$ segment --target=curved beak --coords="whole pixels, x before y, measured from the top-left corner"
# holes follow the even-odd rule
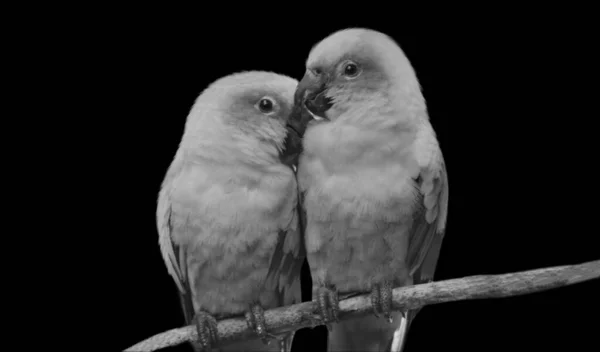
[[[314,120],[320,120],[327,119],[325,113],[332,105],[331,101],[326,95],[329,82],[329,75],[325,74],[316,75],[308,69],[297,87],[294,97],[294,105],[287,122],[288,133],[286,138],[284,151],[280,156],[280,160],[285,164],[290,165],[297,165],[299,155],[302,151],[302,138],[309,123]]]
[[[313,120],[320,120],[327,119],[325,112],[331,108],[332,104],[330,99],[326,97],[326,94],[329,82],[329,75],[324,73],[316,75],[308,69],[297,87],[294,98],[294,107],[288,121],[288,125],[297,132],[300,137],[302,137],[309,123]]]

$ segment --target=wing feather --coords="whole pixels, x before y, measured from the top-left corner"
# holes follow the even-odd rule
[[[448,207],[448,179],[444,159],[433,129],[428,120],[423,120],[418,131],[414,147],[414,154],[420,170],[414,182],[418,192],[417,202],[418,206],[413,216],[413,223],[409,239],[409,246],[407,254],[407,262],[414,284],[432,281],[445,231]]]
[[[276,289],[279,295],[279,306],[285,306],[302,302],[301,277],[301,271],[306,255],[303,238],[304,228],[301,223],[302,217],[300,213],[302,208],[302,201],[296,196],[298,193],[296,181],[294,183],[294,189],[292,199],[296,199],[296,202],[292,203],[292,213],[290,222],[279,231],[278,241],[270,263],[269,269],[265,283],[266,289]],[[279,342],[281,350],[287,351],[291,350],[295,332],[291,332]]]
[[[159,236],[159,247],[168,272],[172,277],[178,289],[182,308],[186,323],[190,323],[195,313],[194,311],[191,292],[187,275],[186,255],[184,249],[174,243],[172,239],[173,228],[172,223],[172,202],[170,196],[174,180],[181,170],[183,166],[178,154],[175,158],[169,169],[161,186],[158,199],[157,208],[157,228]]]
[[[448,208],[449,191],[447,174],[443,157],[431,125],[427,121],[418,135],[415,151],[420,170],[415,182],[418,193],[417,202],[419,206],[413,217],[413,224],[409,239],[409,245],[407,257],[407,263],[413,284],[432,282],[437,264],[445,231]],[[402,318],[400,323],[389,343],[398,351],[402,350],[405,342],[405,336],[415,317],[422,308],[406,311],[406,318]]]
[[[290,221],[280,229],[277,244],[271,260],[269,269],[266,280],[266,287],[276,289],[280,296],[280,305],[288,305],[301,302],[301,288],[300,284],[301,274],[301,268],[306,255],[303,243],[303,233],[299,225],[299,201],[297,198],[297,189],[293,190],[292,198],[297,200],[292,205],[290,210],[291,212]]]
[[[438,165],[423,167],[416,182],[420,192],[419,199],[421,206],[413,218],[413,227],[410,236],[407,262],[413,279],[413,284],[432,281],[445,231],[445,225],[447,216],[448,196],[448,181],[445,166],[443,161]]]

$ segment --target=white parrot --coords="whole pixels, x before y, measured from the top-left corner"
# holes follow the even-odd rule
[[[287,132],[286,122],[292,108],[294,91],[298,82],[290,77],[264,71],[252,71],[229,75],[217,80],[202,92],[188,115],[180,145],[163,181],[158,200],[157,221],[160,248],[167,268],[178,287],[187,324],[196,323],[199,341],[193,344],[195,350],[208,349],[218,342],[216,319],[245,314],[248,324],[253,327],[260,338],[223,346],[221,351],[290,351],[293,334],[286,336],[279,343],[263,344],[270,335],[265,325],[263,310],[301,302],[300,273],[305,254],[298,225],[297,202],[297,184],[293,171],[279,160]]]
[[[335,32],[312,48],[306,63],[306,72],[295,93],[296,106],[288,124],[296,133],[295,138],[303,137],[297,175],[306,219],[305,244],[313,282],[313,298],[317,300],[322,317],[329,328],[329,351],[400,351],[405,343],[407,330],[418,310],[400,313],[391,311],[391,288],[432,281],[445,230],[449,195],[447,174],[441,150],[429,120],[425,101],[413,68],[399,46],[387,35],[370,29],[352,28]],[[338,299],[371,292],[374,315],[338,322]],[[377,319],[382,313],[387,319]]]

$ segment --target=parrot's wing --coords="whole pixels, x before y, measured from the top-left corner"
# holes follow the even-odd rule
[[[275,289],[279,292],[281,305],[288,305],[301,302],[301,269],[306,255],[303,243],[303,233],[298,223],[299,213],[298,215],[299,204],[296,200],[291,208],[292,213],[289,222],[279,230],[278,243],[271,259],[270,265],[265,284],[267,289]],[[293,199],[297,199],[297,191],[293,191]]]
[[[418,193],[416,210],[413,216],[413,225],[411,229],[407,254],[407,265],[414,284],[431,282],[435,271],[445,230],[448,208],[448,199],[449,195],[447,174],[442,154],[431,126],[427,123],[424,129],[417,135],[416,150],[416,156],[419,167],[419,173],[416,177],[415,183]],[[422,308],[410,310],[400,319],[400,323],[389,343],[387,351],[402,351],[406,340],[406,334],[414,318]]]
[[[304,206],[304,202],[306,191],[302,192],[299,192],[298,201],[298,209],[300,232],[301,230],[302,243],[304,243],[304,236],[306,230],[307,220],[307,214],[306,210]],[[306,251],[305,250],[304,246],[302,246],[304,251]]]
[[[303,238],[304,228],[302,224],[301,207],[301,200],[297,199],[292,210],[292,215],[290,223],[279,231],[278,242],[270,263],[265,285],[268,290],[276,290],[279,294],[279,305],[286,306],[302,302],[301,277],[301,270],[306,254]],[[290,352],[295,332],[290,332],[280,343],[281,349]],[[295,191],[293,197],[295,200],[297,194]]]
[[[414,213],[413,225],[409,239],[407,262],[414,284],[430,282],[433,278],[444,235],[448,203],[448,181],[445,167],[443,160],[439,166],[422,168],[419,176],[416,181],[419,192],[418,200],[420,208]]]
[[[172,181],[181,168],[177,156],[165,177],[159,195],[157,207],[157,228],[159,236],[159,244],[162,255],[169,274],[172,276],[179,290],[181,303],[186,323],[190,323],[194,315],[194,311],[190,289],[187,274],[185,251],[174,243],[172,239],[173,228],[172,223],[172,203],[170,198],[171,184]]]
[[[414,284],[430,282],[433,278],[445,230],[448,208],[448,200],[449,194],[447,174],[442,154],[432,129],[429,125],[418,137],[417,146],[417,158],[420,168],[420,173],[415,181],[418,189],[418,208],[414,215],[413,223],[409,239],[409,246],[407,254],[407,262]]]

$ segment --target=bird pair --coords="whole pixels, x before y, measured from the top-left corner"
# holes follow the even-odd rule
[[[306,73],[300,82],[280,74],[254,71],[235,74],[217,80],[202,92],[189,113],[181,143],[163,181],[158,200],[157,215],[160,248],[168,270],[178,286],[187,323],[196,322],[198,333],[197,351],[219,345],[216,319],[243,314],[259,339],[218,346],[222,350],[289,350],[294,333],[279,337],[269,334],[263,310],[301,302],[300,273],[305,257],[308,261],[313,282],[313,293],[324,323],[330,325],[329,351],[400,351],[405,343],[408,326],[418,311],[396,312],[392,306],[392,288],[432,281],[445,229],[448,203],[448,181],[444,162],[414,70],[398,45],[389,36],[373,30],[353,28],[335,32],[312,48],[306,63]],[[375,315],[338,321],[338,300],[370,291]],[[276,337],[279,343],[265,346],[261,340]]]

